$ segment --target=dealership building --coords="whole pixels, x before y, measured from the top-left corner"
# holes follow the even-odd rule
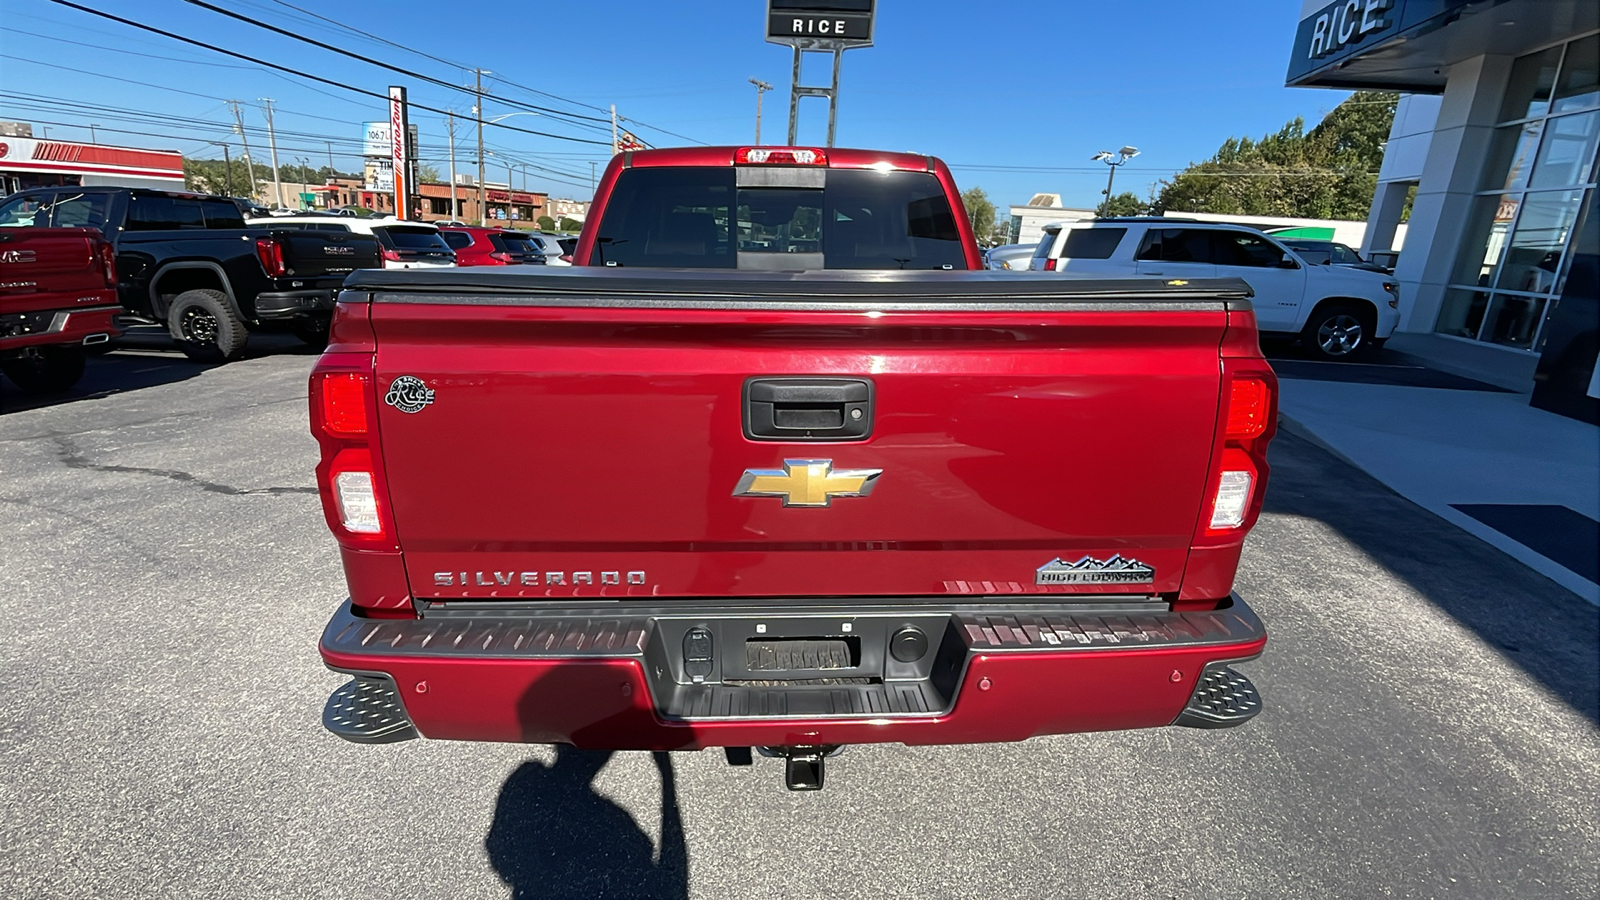
[[[1600,143],[1600,2],[1581,0],[1305,0],[1286,80],[1289,86],[1402,91],[1361,249],[1382,254],[1393,250],[1397,228],[1409,204],[1408,229],[1395,271],[1403,293],[1402,324],[1391,346],[1424,357],[1440,367],[1534,394],[1533,404],[1589,419],[1600,402],[1596,365],[1597,284],[1596,150]]]

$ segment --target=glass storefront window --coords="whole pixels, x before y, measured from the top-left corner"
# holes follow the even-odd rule
[[[1486,287],[1491,285],[1506,243],[1506,238],[1518,204],[1516,194],[1478,196],[1469,219],[1467,233],[1452,282]]]
[[[1583,199],[1583,192],[1578,190],[1531,192],[1524,197],[1495,285],[1497,289],[1544,293],[1554,289],[1562,255]]]
[[[1600,105],[1600,33],[1571,43],[1568,47],[1558,83],[1555,88],[1552,111],[1558,113]]]
[[[1461,289],[1447,290],[1436,329],[1438,333],[1476,339],[1490,298],[1489,292]]]
[[[1596,145],[1600,140],[1600,109],[1592,112],[1556,117],[1546,120],[1546,134],[1540,148],[1529,186],[1536,188],[1573,185],[1586,181],[1589,168],[1595,158]]]
[[[1506,346],[1530,349],[1537,334],[1547,300],[1542,297],[1531,297],[1502,294],[1495,294],[1484,315],[1478,339]]]
[[[1557,46],[1518,59],[1514,62],[1499,120],[1503,122],[1543,115],[1548,109],[1551,92],[1554,87],[1563,47]]]
[[[1489,164],[1485,167],[1482,189],[1509,191],[1520,190],[1526,186],[1544,124],[1544,120],[1535,120],[1518,125],[1506,126],[1497,129],[1489,156]]]
[[[1563,284],[1567,249],[1581,215],[1595,190],[1597,149],[1600,145],[1600,38],[1597,34],[1521,57],[1513,63],[1500,120],[1503,124],[1493,137],[1477,195],[1469,212],[1460,252],[1434,329],[1440,333],[1531,351],[1539,350],[1543,319]]]

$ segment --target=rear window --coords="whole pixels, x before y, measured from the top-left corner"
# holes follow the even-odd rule
[[[161,230],[201,229],[206,228],[204,212],[199,202],[194,199],[136,193],[131,196],[126,226],[130,231]]]
[[[385,247],[400,251],[453,253],[452,249],[436,229],[411,226],[385,226],[374,228],[374,234]]]
[[[134,193],[130,197],[126,226],[128,230],[172,230],[218,228],[244,228],[246,224],[236,205],[227,200],[200,199],[152,194]]]
[[[473,243],[473,238],[470,234],[462,232],[458,232],[442,231],[441,236],[450,247],[455,250],[459,250],[464,249]]]
[[[1043,237],[1033,253],[1033,258],[1038,259],[1048,258],[1053,248],[1060,231],[1046,231]]]
[[[746,267],[771,267],[772,258],[793,259],[795,268],[813,268],[820,253],[824,269],[964,269],[966,265],[954,214],[936,177],[928,173],[827,169],[824,188],[776,187],[737,187],[734,168],[633,168],[620,175],[597,232],[594,264],[736,269],[744,255]]]
[[[1109,259],[1127,232],[1127,228],[1078,228],[1069,230],[1060,255],[1061,258],[1098,260]]]
[[[528,235],[519,233],[490,233],[489,238],[496,251],[521,256],[540,255]]]

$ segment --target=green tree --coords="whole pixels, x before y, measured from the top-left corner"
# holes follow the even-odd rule
[[[1229,137],[1210,159],[1191,165],[1163,184],[1154,205],[1157,211],[1202,212],[1318,218],[1364,219],[1368,213],[1385,144],[1398,100],[1398,93],[1356,91],[1307,133],[1303,119],[1295,118],[1278,131],[1258,139]]]
[[[437,166],[425,163],[418,163],[418,178],[421,183],[444,183]]]
[[[981,239],[990,235],[994,230],[996,207],[988,198],[983,188],[975,186],[963,192],[961,196],[973,233]]]
[[[1102,204],[1097,211],[1097,215],[1114,217],[1121,216],[1135,216],[1144,215],[1149,212],[1149,205],[1132,192],[1121,192]]]
[[[582,223],[568,217],[562,216],[558,224],[558,230],[562,232],[575,232],[580,231],[582,227]]]
[[[537,218],[536,223],[538,230],[547,232],[555,230],[556,224],[554,220],[549,215],[542,215]]]

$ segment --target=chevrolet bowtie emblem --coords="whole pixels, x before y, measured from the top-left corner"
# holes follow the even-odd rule
[[[782,497],[784,507],[828,507],[834,497],[863,497],[871,494],[882,469],[833,469],[831,459],[785,459],[782,469],[746,469],[733,493],[736,497]]]

